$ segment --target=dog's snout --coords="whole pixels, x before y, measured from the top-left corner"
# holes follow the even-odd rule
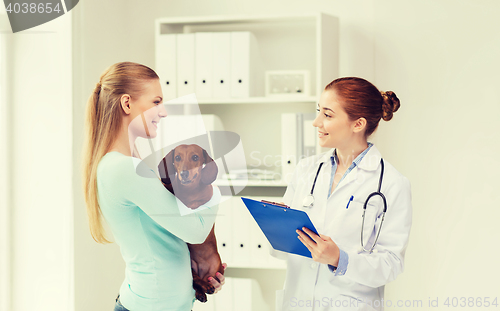
[[[189,177],[189,171],[185,170],[183,170],[182,172],[181,170],[180,176],[181,174],[181,178],[186,179]]]

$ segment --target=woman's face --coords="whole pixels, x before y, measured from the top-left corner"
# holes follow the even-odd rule
[[[322,147],[342,149],[349,145],[350,142],[353,138],[353,129],[355,121],[350,121],[347,114],[342,107],[335,91],[333,90],[329,90],[327,91],[323,91],[318,104],[318,114],[316,118],[313,122],[313,126],[318,128],[319,145]]]
[[[132,121],[129,126],[129,130],[135,137],[152,138],[157,137],[157,126],[161,118],[166,117],[167,113],[163,104],[162,103],[162,91],[160,83],[158,79],[157,79],[144,82],[142,94],[137,98],[131,98],[130,103],[131,111],[129,115]]]

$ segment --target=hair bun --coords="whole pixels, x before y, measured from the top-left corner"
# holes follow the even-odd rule
[[[382,110],[383,108],[383,117],[382,115],[383,120],[388,121],[392,119],[393,115],[393,113],[397,111],[400,107],[400,102],[398,98],[395,93],[391,91],[386,91],[388,92],[381,92],[383,99]]]

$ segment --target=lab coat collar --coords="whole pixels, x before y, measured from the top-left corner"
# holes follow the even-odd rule
[[[377,169],[381,159],[381,154],[374,144],[363,158],[358,165],[359,168],[368,171],[372,171]],[[318,159],[316,163],[318,164],[324,162],[331,163],[330,159],[335,153],[336,148],[332,148],[331,150],[326,152],[320,157]]]
[[[381,157],[382,159],[381,154],[374,144],[373,145],[358,165],[359,168],[368,171],[372,171],[377,169],[380,163]]]
[[[332,150],[327,151],[321,156],[320,156],[316,162],[316,164],[317,164],[324,162],[328,162],[326,163],[331,164],[330,158],[334,155],[335,149],[335,148],[330,149]]]

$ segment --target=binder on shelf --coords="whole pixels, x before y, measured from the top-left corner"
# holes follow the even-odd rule
[[[292,209],[274,204],[257,201],[246,198],[241,198],[264,234],[274,249],[311,258],[312,258],[310,251],[307,248],[297,237],[296,230],[305,227],[318,234],[308,215],[304,211]]]
[[[231,97],[246,97],[263,96],[264,84],[263,80],[264,76],[260,54],[258,47],[257,41],[253,33],[246,31],[240,31],[236,32],[231,32]]]
[[[184,34],[177,34],[177,95],[178,97],[190,94],[195,92],[195,82],[194,78],[195,72],[195,33],[186,33]]]
[[[207,295],[208,300],[204,304],[196,300],[193,306],[193,311],[232,311],[238,309],[234,307],[233,295],[234,297],[234,287],[233,282],[234,278],[225,276],[225,284],[220,292],[214,295]]]
[[[317,130],[311,125],[317,115],[314,113],[283,113],[281,117],[281,138],[282,160],[282,180],[288,183],[291,179],[296,166],[300,159],[317,154],[316,153],[317,135]]]
[[[223,285],[223,290],[214,295],[213,296],[215,304],[215,310],[220,311],[232,311],[237,309],[234,306],[234,299],[235,301],[234,294],[234,278],[230,277],[225,277],[225,285]]]
[[[233,310],[252,311],[252,279],[244,278],[233,278],[233,293],[234,297],[233,306]]]
[[[155,57],[155,67],[156,71],[159,76],[162,87],[163,97],[164,102],[177,97],[177,51],[176,34],[160,34],[156,42]]]
[[[257,266],[259,267],[264,266],[268,266],[272,257],[269,253],[269,248],[272,247],[264,234],[257,223],[250,219],[251,235],[251,250],[252,266]],[[269,201],[276,201],[282,199],[279,197],[259,197],[259,199],[263,199]]]
[[[262,290],[259,284],[255,279],[251,278],[233,278],[233,310],[252,311],[258,310],[261,311],[269,311],[271,310],[270,306],[266,303],[262,294]]]
[[[233,310],[252,311],[252,279],[238,278],[233,278],[233,293],[234,297],[233,306]]]
[[[212,32],[213,60],[213,98],[229,98],[231,95],[230,83],[231,73],[231,32]]]
[[[233,261],[238,265],[251,265],[251,257],[250,259],[251,250],[250,243],[251,245],[250,234],[250,225],[252,220],[248,210],[238,197],[234,197],[230,200],[232,203],[232,207],[233,243]]]
[[[212,32],[199,32],[195,34],[195,91],[197,98],[212,98],[213,90],[213,49]]]
[[[232,232],[233,228],[232,224],[233,222],[231,200],[224,196],[219,205],[219,211],[217,216],[217,220],[215,226],[215,232],[217,243],[217,248],[222,261],[231,265],[233,262],[233,251],[234,247],[233,238],[233,234]]]
[[[316,117],[316,113],[300,113],[297,115],[298,119],[298,123],[301,128],[298,133],[302,135],[299,138],[299,145],[301,149],[299,150],[299,154],[301,154],[301,157],[306,157],[311,156],[316,154],[317,136],[317,130],[312,124]]]
[[[268,251],[269,243],[265,236],[262,232],[257,224],[253,220],[250,223],[250,236],[251,234],[250,243],[251,261],[251,265],[261,267],[267,265],[270,256]]]
[[[297,162],[298,164],[297,153],[297,128],[296,113],[283,113],[281,116],[281,145],[282,161],[281,165],[282,171],[282,180],[288,183],[291,181]]]

